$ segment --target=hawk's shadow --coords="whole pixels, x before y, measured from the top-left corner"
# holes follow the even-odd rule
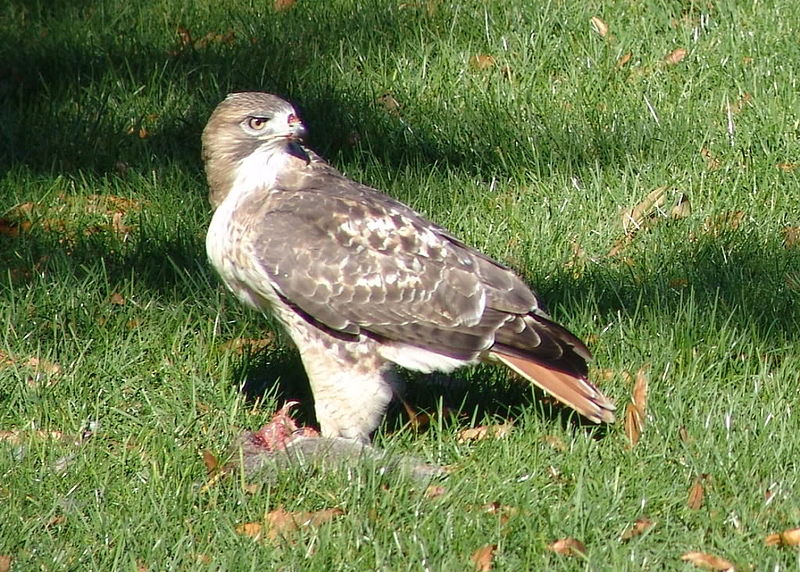
[[[524,417],[526,411],[533,409],[544,419],[557,422],[563,426],[587,426],[593,428],[595,436],[602,437],[605,433],[604,427],[585,421],[568,407],[561,404],[538,388],[500,367],[482,365],[457,371],[452,374],[422,374],[400,369],[402,400],[397,396],[393,399],[379,429],[384,435],[409,430],[422,431],[427,429],[429,419],[434,419],[455,431],[460,428],[507,420],[516,421]],[[273,403],[276,409],[289,400],[299,402],[294,411],[294,418],[302,425],[317,426],[313,395],[301,360],[294,348],[282,346],[244,353],[234,367],[233,379],[248,402],[254,404],[261,402]]]

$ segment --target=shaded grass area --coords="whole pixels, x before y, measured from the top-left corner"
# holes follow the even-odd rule
[[[0,431],[21,431],[20,441],[0,441],[0,555],[9,554],[20,568],[159,568],[464,569],[479,546],[497,543],[496,569],[677,569],[686,550],[708,551],[759,569],[797,567],[797,552],[763,546],[765,534],[799,525],[797,422],[800,249],[784,244],[784,227],[800,226],[797,70],[799,10],[789,1],[738,3],[622,2],[600,8],[590,3],[300,2],[278,13],[267,3],[94,2],[7,2],[0,8],[0,269],[0,363]],[[239,431],[262,426],[281,398],[300,397],[302,418],[314,421],[301,367],[280,333],[266,349],[242,356],[224,344],[234,338],[262,338],[275,324],[242,308],[221,289],[205,261],[203,237],[209,219],[198,138],[210,110],[229,90],[270,90],[298,102],[316,148],[347,173],[410,203],[475,246],[517,268],[550,303],[554,316],[591,342],[599,381],[624,409],[630,390],[621,373],[650,365],[650,405],[642,442],[630,450],[620,423],[603,432],[583,425],[495,368],[483,367],[431,382],[409,374],[409,398],[430,411],[444,404],[464,413],[417,436],[404,427],[403,411],[394,410],[376,437],[380,445],[454,467],[442,496],[430,500],[419,485],[374,474],[363,466],[340,472],[293,473],[254,494],[233,478],[204,493],[203,449],[222,455]],[[235,529],[282,505],[291,510],[344,509],[344,517],[282,543],[255,542]],[[661,185],[689,197],[693,213],[676,221],[663,218],[635,235],[617,256],[607,255],[623,234],[619,213]],[[507,439],[458,443],[460,427],[514,418],[516,428]],[[579,538],[588,548],[587,559],[558,557],[545,547],[562,536]],[[622,543],[621,532],[643,514],[657,523],[644,535]],[[705,473],[706,500],[697,511],[686,506],[690,484]],[[516,509],[507,522],[480,507],[495,502]],[[588,24],[593,15],[608,21],[611,33],[602,39]],[[681,63],[667,66],[663,57],[680,46],[688,51]],[[469,63],[475,55],[490,55],[495,63],[482,70]],[[35,431],[61,431],[68,439],[48,439]],[[385,108],[386,92],[399,104],[398,113]],[[94,435],[80,446],[73,442],[89,427]]]

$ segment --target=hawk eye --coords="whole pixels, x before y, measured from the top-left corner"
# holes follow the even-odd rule
[[[253,116],[255,117],[251,117],[247,120],[247,124],[250,129],[257,131],[264,129],[268,121],[268,119],[264,117],[257,117]]]

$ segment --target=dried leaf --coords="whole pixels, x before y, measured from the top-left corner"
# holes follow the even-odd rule
[[[570,537],[566,537],[555,541],[547,546],[548,549],[558,554],[566,556],[576,556],[585,557],[587,550],[583,543],[582,543],[576,539]]]
[[[768,535],[765,539],[765,544],[768,546],[784,546],[793,547],[800,546],[800,528],[795,528],[782,531],[783,532]]]
[[[775,166],[785,172],[791,172],[798,168],[800,164],[796,163],[779,163]]]
[[[313,512],[301,511],[291,512],[285,511],[281,506],[278,509],[271,511],[266,515],[267,533],[267,537],[271,540],[276,540],[280,538],[285,538],[291,533],[302,528],[312,527],[316,527],[329,522],[336,517],[344,514],[344,510],[337,508],[325,509]]]
[[[28,221],[24,221],[20,222],[4,218],[0,220],[0,236],[17,237],[22,232],[27,232],[30,228],[32,224]]]
[[[494,502],[485,504],[480,508],[489,514],[498,515],[500,524],[506,524],[511,518],[519,513],[519,508],[508,505],[504,505],[496,501]]]
[[[648,394],[648,378],[647,373],[649,369],[649,364],[645,364],[637,372],[633,390],[632,393],[633,403],[640,411],[643,417],[646,415]]]
[[[690,443],[693,441],[688,432],[685,426],[681,426],[678,431],[679,439],[684,443]]]
[[[488,544],[478,549],[472,554],[471,559],[477,572],[487,572],[492,570],[494,554],[497,548],[497,544]]]
[[[408,423],[412,430],[419,432],[429,428],[431,421],[431,416],[426,412],[422,411],[418,411],[405,399],[401,397],[400,400],[409,419]]]
[[[111,294],[109,298],[109,302],[114,305],[124,306],[126,302],[124,298],[120,293],[116,292],[115,292]]]
[[[708,170],[712,171],[716,170],[720,168],[721,164],[720,160],[714,156],[708,148],[703,147],[700,152],[702,157],[705,159],[707,168]]]
[[[70,438],[60,431],[51,431],[37,430],[33,431],[13,430],[0,431],[0,442],[7,442],[13,444],[19,444],[28,439],[49,439],[66,442],[71,440]]]
[[[541,439],[548,445],[554,449],[560,452],[565,452],[568,448],[566,444],[560,437],[553,435],[546,435]]]
[[[377,102],[380,103],[389,114],[395,116],[400,116],[400,104],[388,91],[377,98]]]
[[[744,219],[745,212],[742,210],[725,212],[717,215],[707,217],[704,222],[703,229],[705,233],[715,237],[719,236],[726,231],[731,230],[735,231],[740,227]]]
[[[513,422],[509,421],[501,424],[486,425],[465,429],[458,432],[457,443],[463,443],[473,441],[478,441],[490,438],[500,439],[506,437],[511,431],[513,427]]]
[[[219,460],[212,452],[205,448],[202,452],[203,463],[209,476],[219,471],[221,467],[221,464]]]
[[[668,286],[673,289],[680,289],[684,288],[688,286],[688,279],[684,278],[677,278],[669,280]]]
[[[608,25],[599,17],[593,16],[590,20],[592,26],[595,32],[599,34],[601,37],[605,37],[608,33],[609,29]]]
[[[621,69],[629,63],[632,58],[632,52],[627,52],[621,56],[617,61],[615,65],[615,69]]]
[[[436,498],[442,496],[446,493],[446,489],[442,486],[438,485],[429,485],[426,489],[424,495],[426,498],[431,499]]]
[[[782,230],[784,237],[784,248],[791,248],[800,245],[800,227],[786,227]]]
[[[274,337],[270,335],[266,337],[257,339],[253,338],[234,338],[220,345],[220,349],[224,351],[233,351],[236,355],[250,354],[254,354],[270,346],[274,343]]]
[[[183,48],[190,47],[193,43],[191,32],[183,26],[179,26],[176,30],[179,40],[179,48]]]
[[[735,570],[734,565],[729,561],[721,557],[706,553],[691,551],[693,552],[688,552],[681,556],[681,560],[688,562],[699,568],[715,571],[720,571]]]
[[[640,517],[622,533],[621,538],[622,541],[627,541],[646,532],[653,527],[655,523],[647,517]]]
[[[637,373],[632,392],[632,402],[626,407],[625,418],[625,432],[631,447],[635,446],[639,441],[645,426],[647,406],[648,386],[647,371],[650,365],[643,365]]]
[[[471,57],[469,61],[469,65],[472,69],[477,70],[483,70],[488,69],[495,66],[496,62],[494,58],[490,55],[484,54],[479,54]]]
[[[242,485],[242,490],[247,493],[251,495],[256,495],[260,493],[263,489],[265,483],[257,482],[251,483],[246,483]]]
[[[664,59],[665,63],[669,65],[674,65],[680,62],[685,58],[688,53],[686,49],[682,48],[677,48],[669,53]]]
[[[110,228],[112,232],[120,236],[123,241],[126,241],[135,229],[135,227],[123,224],[124,213],[122,212],[113,212]]]
[[[275,11],[282,11],[290,9],[295,4],[296,0],[274,0],[273,7]]]
[[[50,529],[65,523],[67,518],[63,515],[55,515],[51,517],[45,525],[45,529]]]
[[[643,430],[644,420],[640,412],[632,402],[626,406],[625,417],[625,434],[629,441],[629,446],[633,447],[637,445],[640,439]]]
[[[703,474],[696,478],[689,490],[687,501],[688,508],[692,510],[697,510],[701,508],[704,501],[705,489],[703,483],[708,477],[708,474]]]
[[[733,103],[728,105],[728,108],[731,113],[738,113],[742,111],[749,103],[753,99],[750,93],[744,92],[737,101]]]
[[[691,215],[691,207],[688,196],[681,194],[675,206],[674,205],[670,212],[670,217],[673,219],[681,219],[686,218]]]
[[[247,522],[239,525],[235,527],[235,532],[238,534],[250,537],[256,540],[261,539],[263,526],[260,522]]]
[[[11,556],[4,554],[0,554],[0,572],[10,572],[11,566],[13,560]]]
[[[659,187],[650,192],[645,199],[638,204],[631,208],[623,210],[621,214],[624,232],[629,233],[634,232],[640,228],[646,219],[656,213],[659,208],[663,205],[666,199],[665,194],[668,187]]]

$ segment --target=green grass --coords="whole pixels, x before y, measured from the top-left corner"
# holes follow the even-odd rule
[[[494,569],[686,569],[679,556],[690,550],[709,552],[757,570],[798,568],[800,552],[763,545],[766,534],[799,526],[800,245],[784,246],[783,228],[800,226],[800,85],[800,7],[791,0],[693,2],[685,1],[425,2],[303,1],[280,13],[268,2],[3,0],[0,11],[0,431],[21,431],[21,442],[0,439],[0,551],[19,569],[211,569],[470,570],[470,554],[485,544],[497,544]],[[211,110],[229,90],[270,90],[298,102],[316,148],[346,173],[402,199],[475,246],[515,267],[547,298],[557,319],[591,342],[599,381],[624,412],[632,390],[621,374],[651,364],[648,420],[639,445],[629,449],[621,422],[602,433],[570,421],[514,380],[487,366],[459,373],[470,389],[447,391],[411,375],[410,394],[419,405],[463,404],[465,417],[413,436],[393,414],[378,434],[379,445],[455,467],[441,496],[430,500],[414,482],[379,478],[365,467],[321,473],[290,473],[254,495],[233,478],[201,493],[206,477],[201,450],[222,454],[240,431],[261,426],[284,396],[308,398],[294,353],[282,341],[254,355],[238,355],[223,344],[237,337],[263,337],[275,324],[242,307],[223,290],[205,260],[203,237],[210,217],[199,153],[199,135]],[[234,529],[280,506],[293,511],[340,507],[346,515],[283,543],[255,542]],[[623,235],[620,213],[661,185],[689,197],[692,213],[675,221],[662,216],[614,257],[606,254]],[[514,418],[515,430],[504,440],[457,443],[460,427]],[[554,555],[545,546],[568,535],[587,545],[586,559]],[[622,543],[619,535],[641,515],[657,523],[648,533]],[[687,507],[688,489],[701,474],[709,474],[702,508]],[[479,508],[493,501],[519,509],[506,523]],[[387,112],[378,98],[388,91],[400,104],[400,116]],[[590,18],[598,15],[611,26],[605,39],[591,29]],[[668,66],[664,57],[678,47],[688,50],[682,62]],[[484,53],[496,65],[476,70],[469,59]],[[196,44],[181,47],[177,28],[189,29]],[[709,222],[742,210],[739,225]],[[95,434],[79,446],[73,442],[91,423]],[[37,431],[62,431],[67,440],[45,439]],[[559,437],[565,450],[547,444],[545,436]]]

